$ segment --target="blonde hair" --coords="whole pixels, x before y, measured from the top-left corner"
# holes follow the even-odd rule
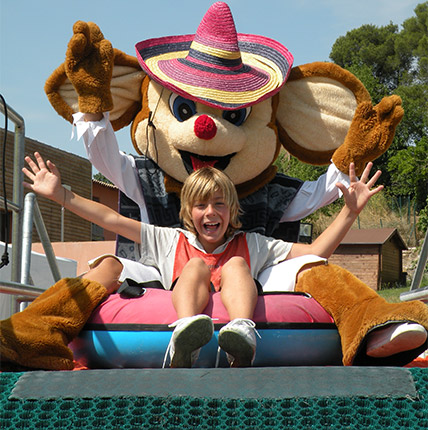
[[[235,186],[228,176],[223,172],[213,167],[207,166],[197,170],[187,177],[183,185],[181,192],[181,201],[180,218],[185,228],[193,233],[197,233],[192,220],[191,215],[192,208],[197,201],[206,201],[218,191],[222,192],[223,197],[227,206],[229,207],[230,215],[229,227],[226,232],[226,237],[232,235],[234,231],[240,228],[242,224],[239,219],[240,211],[239,202]]]

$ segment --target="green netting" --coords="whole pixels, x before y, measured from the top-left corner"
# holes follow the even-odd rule
[[[178,429],[214,429],[218,430],[241,429],[279,429],[283,430],[336,429],[346,430],[357,429],[428,429],[428,369],[410,368],[418,393],[418,399],[400,399],[368,397],[344,398],[337,397],[319,398],[271,399],[221,399],[174,397],[145,397],[73,399],[37,400],[10,400],[9,397],[15,383],[23,373],[0,373],[1,385],[0,399],[1,403],[0,429],[82,429],[95,430]]]

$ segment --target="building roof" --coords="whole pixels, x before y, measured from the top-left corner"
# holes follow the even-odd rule
[[[108,188],[115,189],[119,189],[113,184],[109,183],[92,178],[92,182],[101,186]]]
[[[377,229],[352,229],[349,231],[341,242],[341,245],[355,245],[360,244],[383,245],[388,241],[393,239],[397,241],[398,245],[403,249],[407,249],[407,247],[396,228],[381,228]]]

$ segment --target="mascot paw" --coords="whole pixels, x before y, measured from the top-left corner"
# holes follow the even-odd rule
[[[351,125],[344,142],[334,153],[332,159],[334,163],[342,172],[347,173],[351,162],[355,163],[356,174],[360,176],[367,162],[372,161],[384,153],[389,147],[393,139],[396,128],[404,115],[404,111],[401,106],[401,97],[394,95],[383,98],[379,104],[373,107],[370,102],[363,102],[357,108]]]
[[[79,105],[79,111],[87,113],[94,113],[105,112],[111,110],[113,106],[112,98],[110,88],[114,59],[114,51],[110,42],[105,39],[97,24],[78,21],[73,26],[73,35],[69,42],[66,54],[65,67],[66,75],[73,85],[78,95]]]

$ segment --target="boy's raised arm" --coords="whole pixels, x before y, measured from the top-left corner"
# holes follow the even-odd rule
[[[372,189],[382,172],[378,170],[369,180],[369,176],[373,163],[369,162],[364,170],[360,180],[356,177],[354,164],[352,162],[349,169],[350,183],[349,189],[339,182],[336,186],[342,191],[345,202],[345,205],[335,219],[325,231],[310,245],[300,244],[294,244],[287,258],[288,259],[304,255],[313,254],[325,258],[329,258],[335,250],[351,227],[359,214],[373,195],[379,192],[383,189],[382,185]]]
[[[82,197],[62,186],[60,174],[55,164],[50,161],[45,162],[39,153],[35,152],[34,154],[36,161],[35,163],[31,157],[24,158],[30,168],[23,167],[22,171],[32,183],[24,182],[24,187],[63,206],[77,215],[104,228],[114,232],[138,243],[141,241],[140,232],[141,226],[139,222],[122,216],[112,209],[104,205]]]

